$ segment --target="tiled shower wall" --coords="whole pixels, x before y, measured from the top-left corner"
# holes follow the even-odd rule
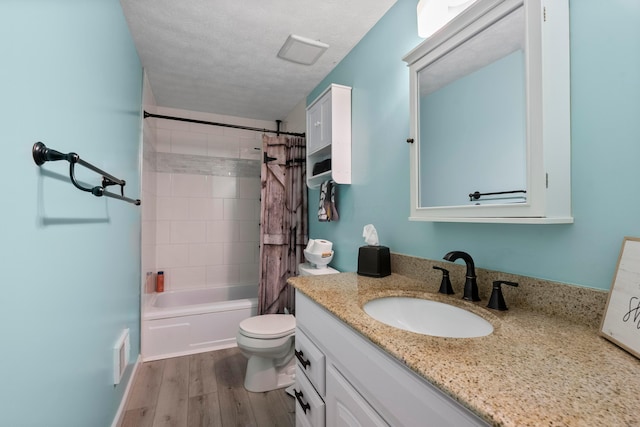
[[[153,275],[147,281],[147,272],[155,273],[156,269],[156,174],[156,133],[155,124],[151,121],[143,120],[143,128],[142,135],[143,139],[142,150],[141,202],[141,265],[142,291],[143,297],[141,303],[144,308],[146,302],[146,295],[153,291]],[[154,113],[156,108],[156,103],[145,73],[143,88],[143,106],[145,110]]]
[[[212,287],[241,284],[257,284],[259,263],[260,178],[261,138],[260,132],[159,119],[144,119],[152,122],[155,132],[155,257],[156,271],[165,271],[165,290],[200,287]],[[275,123],[255,120],[157,107],[157,114],[269,129],[275,128]]]

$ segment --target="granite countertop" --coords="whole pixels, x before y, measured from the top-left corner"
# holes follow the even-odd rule
[[[368,278],[351,272],[332,275],[290,278],[289,283],[372,342],[491,424],[498,426],[539,426],[543,425],[590,426],[625,426],[640,425],[638,402],[640,395],[640,361],[598,335],[598,330],[590,326],[542,313],[509,305],[509,310],[504,312],[486,309],[487,300],[473,303],[462,300],[460,294],[446,296],[426,289],[424,283],[396,274],[383,278]],[[477,338],[445,338],[422,335],[397,329],[377,321],[367,315],[362,308],[367,301],[384,296],[410,296],[441,301],[467,309],[491,322],[495,331],[489,336]]]

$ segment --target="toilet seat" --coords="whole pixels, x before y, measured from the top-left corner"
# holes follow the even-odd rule
[[[294,333],[296,324],[294,315],[276,314],[267,314],[248,318],[240,322],[239,327],[239,332],[246,337],[261,339],[274,339],[283,337]]]

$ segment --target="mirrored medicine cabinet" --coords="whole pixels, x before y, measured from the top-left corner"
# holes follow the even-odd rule
[[[477,0],[476,2],[405,56],[410,72],[411,130],[410,138],[411,204],[410,220],[462,222],[531,223],[571,223],[570,166],[570,128],[569,23],[568,0]]]

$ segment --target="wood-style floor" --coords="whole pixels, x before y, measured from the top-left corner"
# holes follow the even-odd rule
[[[284,389],[261,393],[253,393],[245,391],[243,384],[246,367],[246,359],[236,347],[223,350],[143,363],[139,368],[127,402],[125,413],[120,427],[170,427],[283,426],[295,426],[295,400],[285,393]]]

